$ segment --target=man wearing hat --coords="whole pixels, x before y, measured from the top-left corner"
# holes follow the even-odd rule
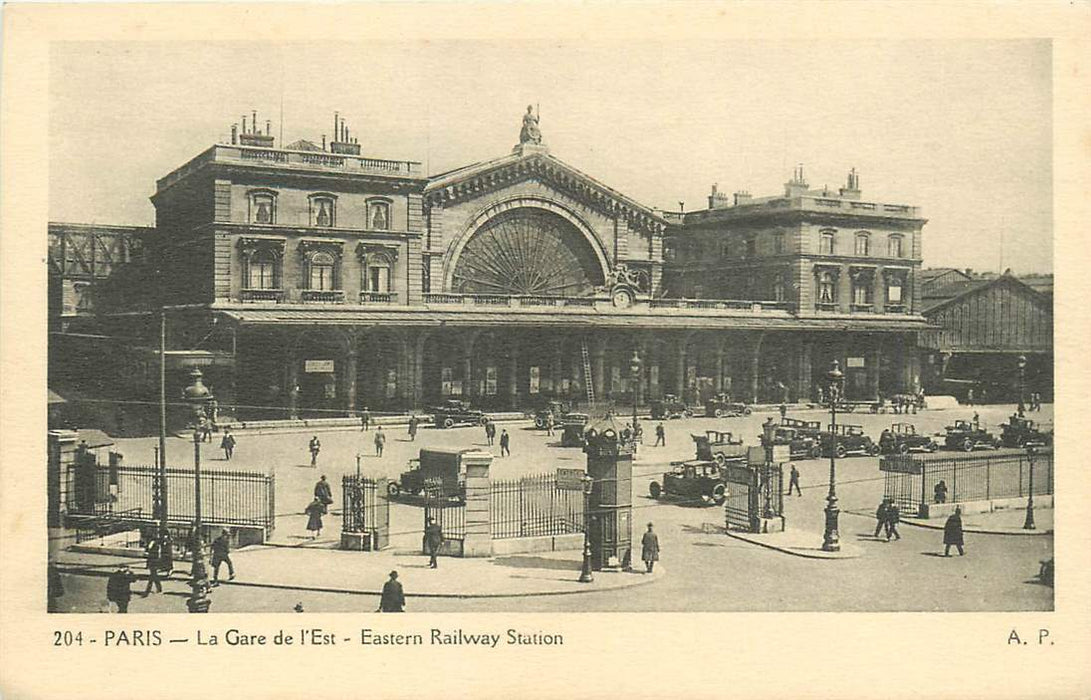
[[[131,585],[135,580],[135,576],[128,566],[121,566],[108,578],[107,587],[107,599],[117,605],[118,613],[128,613],[128,606],[132,596]]]
[[[379,612],[404,612],[405,599],[403,589],[401,583],[397,580],[398,574],[396,570],[390,572],[389,579],[384,585],[382,591]]]
[[[659,559],[659,553],[660,549],[657,535],[653,530],[653,524],[649,522],[647,525],[647,531],[643,534],[642,541],[642,559],[645,564],[647,573],[652,573],[654,567],[654,563]]]

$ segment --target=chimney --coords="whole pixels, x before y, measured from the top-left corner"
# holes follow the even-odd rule
[[[247,133],[246,122],[246,116],[244,115],[241,120],[242,128],[242,134],[246,134]]]
[[[749,203],[752,198],[751,194],[747,191],[741,190],[734,193],[733,198],[733,202],[735,206]]]
[[[785,184],[785,197],[794,197],[804,195],[809,187],[804,177],[804,171],[803,164],[799,164],[794,171],[792,179]]]
[[[965,275],[972,278],[974,276],[973,273],[973,269],[971,268],[966,268],[965,271]]]
[[[846,186],[840,189],[839,192],[842,198],[856,200],[860,199],[859,179],[854,167],[848,174]]]
[[[708,199],[708,210],[729,207],[729,201],[727,195],[718,190],[718,183],[714,183],[711,187],[711,193]]]
[[[322,150],[325,151],[326,149],[326,136],[324,133],[322,136]]]
[[[239,144],[247,146],[253,146],[267,148],[271,148],[274,144],[274,140],[270,133],[270,124],[267,120],[266,134],[261,132],[257,121],[256,111],[252,111],[249,131],[246,127],[246,115],[242,117],[243,125],[242,133],[239,136]]]
[[[238,124],[232,124],[231,129],[231,144],[233,145],[237,144],[238,140]]]
[[[272,134],[271,133],[271,120],[266,120],[266,130],[265,132],[267,136]]]
[[[360,155],[360,146],[354,141],[350,139],[350,132],[347,126],[347,121],[339,116],[339,113],[335,113],[335,129],[334,136],[330,142],[330,152],[333,153],[351,155]]]

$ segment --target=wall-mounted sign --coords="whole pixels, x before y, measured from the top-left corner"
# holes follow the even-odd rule
[[[846,357],[846,366],[849,368],[864,368],[866,365],[866,361],[864,357]]]
[[[335,360],[305,360],[304,365],[304,373],[333,373],[335,370]]]

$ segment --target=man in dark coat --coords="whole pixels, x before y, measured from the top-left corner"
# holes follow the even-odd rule
[[[147,586],[142,596],[147,597],[155,587],[157,593],[162,593],[162,573],[169,576],[172,564],[170,558],[172,545],[169,530],[163,529],[156,533],[147,545],[147,566],[149,574]]]
[[[107,587],[107,599],[117,605],[118,609],[118,613],[128,613],[128,606],[132,596],[131,585],[135,580],[135,576],[127,566],[121,566],[108,578]]]
[[[892,536],[897,540],[901,539],[896,527],[900,521],[900,509],[892,499],[888,506],[887,512],[886,531],[886,538],[889,543]]]
[[[213,578],[212,585],[218,585],[219,571],[221,564],[227,563],[229,576],[227,580],[233,580],[235,577],[234,567],[229,555],[230,545],[229,541],[230,533],[229,529],[224,529],[218,537],[211,544],[212,554]]]
[[[665,446],[665,429],[662,421],[656,425],[656,441],[654,446]]]
[[[495,438],[496,434],[495,424],[491,420],[487,420],[485,424],[485,431],[487,440],[487,444],[490,446],[494,445]]]
[[[317,435],[314,435],[309,442],[309,449],[311,457],[310,467],[317,467],[317,460],[321,447],[321,443]]]
[[[371,416],[368,407],[365,406],[362,411],[360,416],[361,422],[361,431],[365,431],[369,430]]]
[[[236,445],[236,440],[233,434],[231,434],[229,429],[225,428],[225,432],[221,440],[221,447],[224,452],[226,461],[232,458],[234,449]]]
[[[801,497],[801,492],[799,480],[799,473],[796,465],[792,462],[790,470],[790,478],[788,490],[788,495],[791,495],[794,487],[797,495]]]
[[[500,446],[500,456],[510,456],[510,436],[506,429],[502,429],[499,442]]]
[[[64,595],[64,588],[60,573],[56,566],[51,563],[48,567],[47,591],[48,595],[48,612],[59,612],[59,598]]]
[[[322,475],[316,484],[314,490],[314,497],[322,503],[323,505],[328,506],[333,503],[332,492],[331,488],[326,476]]]
[[[886,528],[888,513],[888,501],[884,498],[876,510],[876,516],[877,522],[873,537],[878,538],[881,532]]]
[[[411,442],[415,440],[417,434],[418,426],[418,421],[417,416],[413,415],[409,418],[408,429],[408,434]]]
[[[405,599],[403,589],[401,584],[397,579],[398,576],[397,571],[391,571],[389,575],[389,580],[384,584],[381,595],[380,605],[378,611],[381,612],[404,612]]]
[[[374,441],[376,456],[382,457],[386,439],[386,437],[381,425],[379,425],[374,437]]]
[[[960,556],[964,555],[964,545],[963,530],[960,507],[956,507],[955,512],[946,520],[944,528],[944,546],[945,544],[944,556],[948,557],[952,545],[956,546]]]
[[[642,560],[645,564],[647,573],[652,573],[654,567],[654,563],[658,561],[660,549],[657,535],[653,530],[653,523],[647,523],[647,531],[643,534],[641,543],[642,547]]]
[[[432,518],[428,518],[424,533],[423,541],[425,553],[430,556],[429,567],[433,569],[437,568],[437,555],[443,541],[443,538],[441,526]]]

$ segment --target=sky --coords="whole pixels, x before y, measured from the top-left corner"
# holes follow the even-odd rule
[[[50,64],[50,219],[55,221],[147,225],[155,223],[150,200],[156,180],[230,134],[230,125],[255,110],[287,144],[302,137],[318,142],[332,130],[333,112],[339,111],[369,157],[422,161],[430,174],[507,154],[516,142],[526,105],[539,105],[543,138],[555,156],[643,204],[670,210],[704,208],[713,182],[723,191],[747,190],[755,196],[777,195],[800,162],[812,187],[843,185],[850,167],[858,170],[864,200],[919,206],[928,220],[923,233],[924,264],[993,271],[1052,272],[1052,136],[1051,47],[1048,40],[753,41],[696,42],[545,42],[522,38],[508,42],[228,43],[58,42],[52,48]]]

